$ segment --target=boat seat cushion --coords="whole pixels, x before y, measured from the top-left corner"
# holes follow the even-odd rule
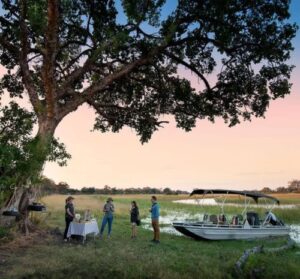
[[[218,222],[218,220],[217,215],[210,215],[209,217],[209,221],[213,223],[213,224],[217,224]]]

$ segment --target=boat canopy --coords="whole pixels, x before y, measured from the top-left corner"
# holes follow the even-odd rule
[[[209,194],[233,194],[246,196],[254,199],[255,202],[258,203],[258,199],[261,198],[265,198],[270,199],[277,203],[279,205],[280,203],[278,199],[274,197],[261,193],[257,192],[245,191],[229,190],[221,189],[194,189],[190,195],[191,196],[197,194],[204,194],[202,195]]]

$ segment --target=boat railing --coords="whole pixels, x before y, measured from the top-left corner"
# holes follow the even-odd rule
[[[224,226],[229,227],[227,226],[234,227],[234,226],[238,227],[242,226],[244,224],[244,220],[242,215],[238,214],[239,215],[233,215],[231,219],[226,217],[226,215],[222,214],[217,215],[215,214],[207,215],[209,214],[204,214],[202,224],[206,225],[219,226]]]
[[[236,225],[230,224],[216,224],[208,222],[206,223],[201,222],[199,223],[193,223],[187,224],[191,226],[203,227],[220,228],[241,228],[244,226],[240,224]]]
[[[214,214],[204,214],[203,219],[202,221],[196,223],[199,225],[215,227],[235,227],[256,228],[270,226],[266,221],[265,223],[265,219],[260,219],[258,213],[253,211],[250,211],[245,213],[246,218],[243,218],[242,214],[234,215],[229,217],[224,214],[218,214],[220,215]],[[279,221],[277,225],[270,225],[273,226],[280,226],[284,225],[283,223]]]

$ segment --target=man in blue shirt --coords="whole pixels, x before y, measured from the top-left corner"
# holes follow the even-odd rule
[[[152,196],[151,198],[152,206],[150,210],[151,214],[152,225],[154,234],[154,237],[152,241],[153,242],[157,244],[160,243],[159,236],[160,238],[159,220],[159,214],[160,216],[159,210],[160,210],[158,202],[157,204],[157,200],[156,196]]]

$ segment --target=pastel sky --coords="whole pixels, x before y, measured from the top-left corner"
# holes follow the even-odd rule
[[[275,188],[281,186],[286,186],[291,179],[300,179],[300,50],[300,36],[299,31],[294,42],[295,51],[290,62],[296,66],[291,80],[293,84],[292,93],[284,99],[277,100],[272,102],[264,119],[254,119],[250,122],[244,122],[234,128],[229,128],[220,120],[213,124],[205,120],[198,121],[197,127],[188,133],[176,128],[174,121],[154,134],[149,143],[142,145],[134,132],[127,127],[117,134],[109,133],[91,132],[94,120],[94,112],[86,106],[82,106],[75,112],[67,116],[59,126],[55,135],[66,144],[67,149],[72,156],[67,167],[60,167],[53,163],[46,163],[44,170],[44,174],[56,182],[65,181],[72,187],[79,188],[86,186],[102,187],[106,185],[118,187],[137,187],[150,186],[159,188],[164,187],[189,190],[198,187],[221,187],[235,189],[259,189],[263,187]],[[293,0],[291,8],[292,20],[300,23],[300,1]],[[196,79],[188,72],[183,72],[184,76],[191,80],[194,86],[198,86]]]

